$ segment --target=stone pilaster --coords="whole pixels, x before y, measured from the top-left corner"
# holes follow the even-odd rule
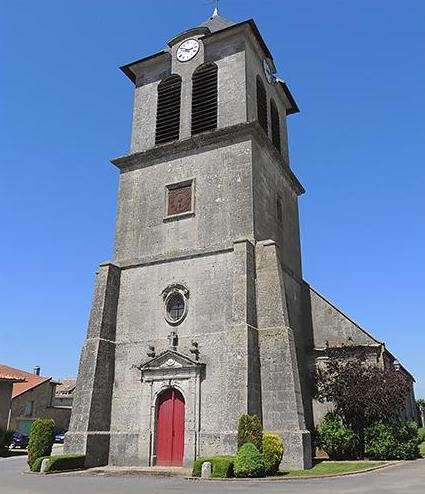
[[[112,264],[105,264],[100,266],[96,279],[95,290],[89,322],[87,337],[81,354],[78,377],[69,429],[65,439],[64,449],[66,453],[86,454],[86,466],[95,466],[107,464],[109,452],[111,404],[114,378],[115,340],[117,308],[120,280],[120,269]]]
[[[275,241],[262,241],[256,245],[257,304],[257,313],[258,335],[261,364],[263,426],[265,431],[275,432],[282,436],[285,444],[285,451],[282,467],[302,469],[311,467],[312,461],[310,434],[305,427],[304,412],[293,332],[289,325],[288,313],[285,293],[285,289],[277,247]]]
[[[255,248],[252,242],[247,239],[243,239],[234,242],[233,292],[233,321],[236,327],[241,330],[243,337],[243,342],[239,342],[238,352],[243,351],[245,361],[245,365],[239,369],[244,373],[241,382],[241,388],[247,390],[246,401],[246,408],[243,413],[255,414],[261,417],[261,391],[260,364],[258,346],[258,333],[256,327],[256,301],[255,274]]]

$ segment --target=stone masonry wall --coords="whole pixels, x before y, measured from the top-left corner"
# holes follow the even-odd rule
[[[9,415],[10,403],[13,385],[13,382],[0,381],[0,429],[6,430]]]
[[[252,231],[251,178],[250,174],[251,152],[251,144],[248,140],[216,148],[192,151],[189,155],[126,172],[121,172],[115,248],[115,260],[123,261],[141,258],[148,256],[170,256],[179,252],[230,247],[234,239],[245,237]],[[181,182],[189,179],[194,179],[194,216],[174,221],[164,221],[166,202],[166,185]]]

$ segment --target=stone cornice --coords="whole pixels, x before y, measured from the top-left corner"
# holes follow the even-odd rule
[[[175,141],[154,147],[144,151],[127,155],[121,156],[111,160],[111,163],[118,167],[122,173],[151,166],[164,161],[178,158],[212,149],[218,145],[223,145],[241,142],[247,139],[255,139],[263,149],[266,149],[269,153],[287,179],[291,187],[297,195],[304,194],[305,190],[295,175],[285,162],[282,156],[276,149],[257,121],[240,124],[207,132],[185,139]]]
[[[226,254],[233,251],[233,246],[223,247],[224,248],[210,249],[197,249],[182,251],[178,253],[174,253],[170,252],[147,256],[140,258],[114,260],[114,265],[123,270],[128,269],[166,263],[186,260],[200,257],[204,257],[214,255]],[[108,262],[102,264],[108,264]]]

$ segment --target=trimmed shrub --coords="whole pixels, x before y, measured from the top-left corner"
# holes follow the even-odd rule
[[[54,439],[55,424],[53,419],[35,419],[31,428],[28,447],[28,463],[30,468],[36,459],[45,456],[50,456]]]
[[[316,445],[327,453],[330,459],[334,460],[355,459],[358,443],[358,437],[352,430],[347,427],[343,426],[339,418],[331,413],[327,413],[315,435]]]
[[[253,443],[247,442],[241,446],[236,456],[234,463],[234,472],[235,476],[240,478],[247,477],[262,477],[265,473],[265,469],[264,460],[262,455]]]
[[[262,425],[260,419],[255,415],[242,415],[239,421],[237,443],[238,450],[245,444],[249,442],[250,443],[254,444],[258,451],[262,452],[262,438],[263,434],[262,429]]]
[[[283,456],[284,449],[284,445],[282,440],[280,436],[276,434],[270,433],[264,433],[263,438],[263,455],[265,467],[265,472],[268,476],[272,475],[276,475],[279,470],[279,466]]]
[[[379,422],[367,427],[365,434],[365,450],[366,456],[372,459],[387,460],[411,460],[420,457],[419,446],[420,440],[418,436],[418,432],[417,425],[413,422],[396,422],[387,424]]]
[[[425,427],[421,427],[423,428],[418,428],[418,434],[419,442],[421,443],[425,442]]]
[[[85,455],[77,455],[69,454],[67,455],[63,455],[51,456],[48,463],[47,467],[46,472],[55,471],[72,470],[77,469],[81,469],[85,467]]]
[[[80,469],[85,467],[85,455],[74,455],[70,454],[68,455],[61,455],[40,457],[36,459],[33,463],[31,467],[31,471],[36,472],[40,472],[42,462],[45,458],[49,460],[47,465],[46,472],[53,471],[58,471]]]
[[[214,456],[212,457],[201,457],[194,461],[193,465],[192,474],[193,477],[201,477],[202,465],[205,461],[211,462],[212,468],[212,478],[230,478],[234,476],[233,468],[235,457],[233,456]]]

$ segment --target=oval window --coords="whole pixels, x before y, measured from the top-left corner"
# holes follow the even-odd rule
[[[180,292],[175,292],[170,294],[166,301],[166,315],[167,321],[171,324],[177,324],[182,321],[186,314],[186,302],[184,297]]]

